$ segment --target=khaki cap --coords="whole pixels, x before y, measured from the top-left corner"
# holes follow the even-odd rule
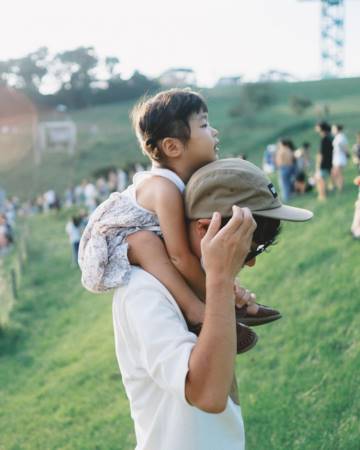
[[[253,164],[239,158],[230,158],[215,161],[204,166],[193,174],[187,184],[185,192],[185,211],[188,219],[211,218],[214,211],[220,212],[223,217],[232,217],[232,205],[249,208],[253,214],[282,220],[299,222],[309,220],[314,216],[311,211],[282,204],[274,187],[263,171]]]

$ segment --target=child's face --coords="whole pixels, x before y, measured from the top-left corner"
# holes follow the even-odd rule
[[[201,111],[192,115],[189,120],[189,123],[191,131],[191,136],[185,147],[185,152],[186,158],[189,158],[191,166],[195,170],[203,165],[213,161],[217,159],[217,146],[219,142],[217,130],[211,127],[208,121],[208,113]]]

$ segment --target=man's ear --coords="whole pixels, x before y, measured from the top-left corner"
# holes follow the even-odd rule
[[[175,138],[168,137],[163,139],[161,143],[161,147],[163,152],[167,158],[176,158],[180,156],[184,150],[184,146],[182,142],[179,139]]]
[[[200,237],[201,238],[203,238],[205,235],[207,231],[209,225],[211,221],[211,219],[198,219],[196,222],[196,231]]]

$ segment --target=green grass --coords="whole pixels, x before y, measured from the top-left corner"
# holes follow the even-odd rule
[[[325,204],[318,204],[313,193],[293,203],[315,210],[314,221],[304,224],[285,224],[276,247],[258,258],[256,267],[242,272],[241,281],[256,293],[259,302],[281,309],[283,320],[256,329],[261,340],[252,351],[237,358],[237,376],[239,381],[240,399],[245,422],[248,450],[357,450],[359,446],[360,395],[359,390],[360,349],[359,256],[360,243],[352,240],[349,231],[357,189],[349,183],[356,172],[348,168],[346,189],[342,195],[332,195]],[[0,450],[61,449],[70,450],[128,450],[134,448],[133,426],[115,357],[112,332],[111,295],[95,296],[84,291],[79,282],[79,272],[70,267],[70,249],[64,234],[65,214],[34,217],[30,222],[29,257],[22,280],[20,292],[8,326],[2,332],[0,338]]]
[[[330,107],[330,121],[344,123],[351,143],[353,143],[355,133],[360,127],[360,78],[352,78],[298,83],[272,83],[275,101],[272,106],[258,113],[251,121],[230,116],[229,112],[239,101],[239,87],[208,89],[202,91],[208,102],[211,122],[220,131],[221,147],[221,157],[246,153],[251,162],[260,163],[263,151],[266,145],[274,142],[280,137],[292,137],[299,146],[305,139],[311,142],[313,157],[317,151],[319,138],[313,131],[315,121],[320,120],[317,111],[319,106],[326,104]],[[39,167],[35,167],[30,153],[12,169],[0,172],[1,182],[8,192],[26,198],[30,195],[34,196],[53,186],[61,194],[69,184],[79,182],[100,167],[125,166],[130,162],[147,161],[140,151],[130,124],[128,116],[134,102],[125,102],[117,104],[97,107],[73,112],[71,116],[78,126],[78,142],[75,156],[71,157],[61,153],[47,154]],[[294,95],[311,99],[315,105],[302,116],[295,116],[289,106],[289,98]],[[90,129],[92,125],[97,125],[98,131],[97,136],[91,136]]]
[[[112,332],[111,301],[109,296],[97,297],[86,294],[79,282],[79,271],[70,267],[70,248],[64,237],[64,219],[53,216],[47,218],[37,217],[31,223],[32,229],[28,263],[21,287],[20,294],[10,325],[4,329],[0,338],[1,363],[0,382],[0,449],[119,449],[119,442],[130,448],[128,442],[133,442],[133,433],[126,400],[124,395],[114,354]]]
[[[349,232],[353,211],[353,201],[356,196],[353,186],[348,186],[347,192],[340,196],[332,196],[326,204],[316,204],[312,198],[297,202],[299,206],[309,207],[315,211],[315,218],[311,224],[286,224],[277,247],[268,254],[258,259],[257,269],[244,274],[243,281],[253,287],[258,294],[258,301],[278,307],[285,318],[271,326],[258,329],[261,340],[256,349],[247,355],[248,361],[239,358],[237,362],[237,372],[240,382],[249,449],[289,449],[354,450],[359,448],[360,430],[358,426],[360,415],[359,367],[360,335],[359,329],[360,309],[359,299],[360,283],[358,272],[360,244],[352,239]]]
[[[243,283],[257,294],[259,302],[280,309],[284,317],[281,321],[255,329],[260,337],[258,345],[250,352],[236,359],[242,409],[245,422],[248,450],[358,450],[360,440],[359,422],[360,410],[360,365],[359,242],[352,241],[349,231],[357,190],[350,183],[356,172],[349,167],[345,192],[341,195],[331,195],[325,204],[318,204],[313,193],[293,203],[314,210],[316,218],[309,224],[285,224],[277,245],[269,253],[259,257],[255,268],[245,270],[241,276]],[[66,213],[30,219],[29,255],[21,281],[19,295],[7,326],[0,330],[0,450],[33,450],[44,449],[89,450],[133,449],[135,440],[128,405],[116,362],[112,334],[111,295],[95,296],[84,291],[79,282],[79,272],[70,267],[71,253],[64,231]],[[237,88],[203,91],[209,103],[211,122],[220,129],[222,156],[246,152],[250,160],[259,164],[264,146],[282,136],[292,137],[298,143],[307,140],[313,144],[312,153],[318,148],[318,138],[312,129],[316,118],[315,109],[298,118],[290,112],[287,99],[291,95],[309,97],[317,104],[329,103],[332,121],[344,122],[351,142],[354,132],[360,128],[360,78],[303,83],[275,83],[276,103],[256,116],[253,122],[228,116],[228,112],[237,101]],[[1,183],[12,193],[25,197],[54,186],[61,192],[70,181],[78,181],[99,167],[124,164],[142,158],[127,119],[132,102],[80,111],[73,114],[79,130],[78,150],[74,159],[58,154],[47,156],[39,168],[33,168],[30,159],[24,160],[10,172],[1,173]],[[88,132],[91,124],[98,124],[99,134],[91,139]]]

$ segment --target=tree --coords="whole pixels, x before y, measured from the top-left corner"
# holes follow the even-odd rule
[[[108,103],[136,98],[148,92],[154,91],[159,88],[159,84],[136,70],[129,80],[123,80],[120,75],[119,68],[119,59],[114,56],[109,56],[100,61],[93,47],[81,47],[59,53],[54,56],[50,55],[46,47],[42,47],[37,50],[21,58],[0,61],[0,85],[10,86],[22,91],[38,105],[54,106],[58,104],[63,104],[71,108],[81,108],[95,104]]]
[[[120,62],[118,58],[113,56],[111,57],[106,57],[105,60],[105,66],[109,75],[109,79],[119,78],[120,77],[120,73],[115,70],[118,68]]]
[[[262,83],[249,83],[242,85],[240,92],[240,100],[238,104],[230,110],[230,115],[235,117],[240,116],[238,117],[252,118],[255,113],[260,111],[273,104],[275,100],[275,95],[271,83]]]
[[[2,83],[20,89],[30,96],[35,99],[39,93],[39,88],[42,82],[43,78],[47,73],[47,64],[48,50],[46,47],[42,47],[37,50],[23,57],[0,62],[0,79]]]
[[[91,83],[96,80],[96,78],[93,72],[98,63],[98,58],[93,47],[80,47],[74,50],[71,50],[60,53],[55,56],[55,60],[58,64],[58,76],[61,78],[62,84],[59,95],[64,100],[64,103],[69,104],[69,100],[74,107],[80,107],[89,106],[91,103]]]
[[[289,100],[290,106],[293,111],[296,115],[301,115],[309,108],[313,105],[312,101],[310,99],[296,96],[291,96]]]

